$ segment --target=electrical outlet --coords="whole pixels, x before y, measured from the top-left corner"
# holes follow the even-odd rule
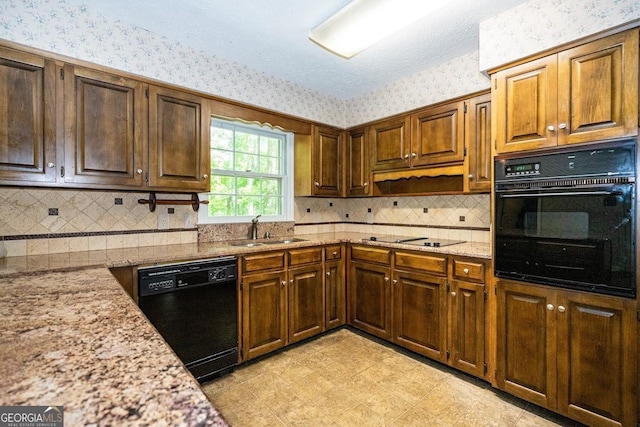
[[[160,230],[164,230],[169,229],[169,214],[166,212],[162,213],[159,213],[157,219],[157,228]]]

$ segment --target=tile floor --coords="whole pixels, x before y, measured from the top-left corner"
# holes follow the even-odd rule
[[[348,329],[341,329],[238,368],[232,373],[203,385],[203,389],[232,427],[291,426],[515,426],[519,427],[574,426],[582,425],[491,388],[489,384],[424,358],[370,338]]]

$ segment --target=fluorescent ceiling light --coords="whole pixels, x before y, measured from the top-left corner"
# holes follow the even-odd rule
[[[448,3],[452,0],[353,0],[333,15],[310,31],[309,38],[324,48],[338,55],[348,59],[376,43],[424,17],[429,13]]]

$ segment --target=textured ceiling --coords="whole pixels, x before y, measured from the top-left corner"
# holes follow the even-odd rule
[[[525,2],[525,0],[451,0],[448,5],[378,44],[348,60],[336,56],[319,47],[308,39],[309,30],[346,4],[345,0],[102,0],[71,0],[103,15],[144,29],[205,52],[340,99],[351,99],[390,83],[478,49],[478,23]]]

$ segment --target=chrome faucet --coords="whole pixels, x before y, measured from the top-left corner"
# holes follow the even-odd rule
[[[251,238],[252,240],[256,240],[257,238],[257,232],[258,218],[262,215],[257,215],[256,217],[251,220]]]

